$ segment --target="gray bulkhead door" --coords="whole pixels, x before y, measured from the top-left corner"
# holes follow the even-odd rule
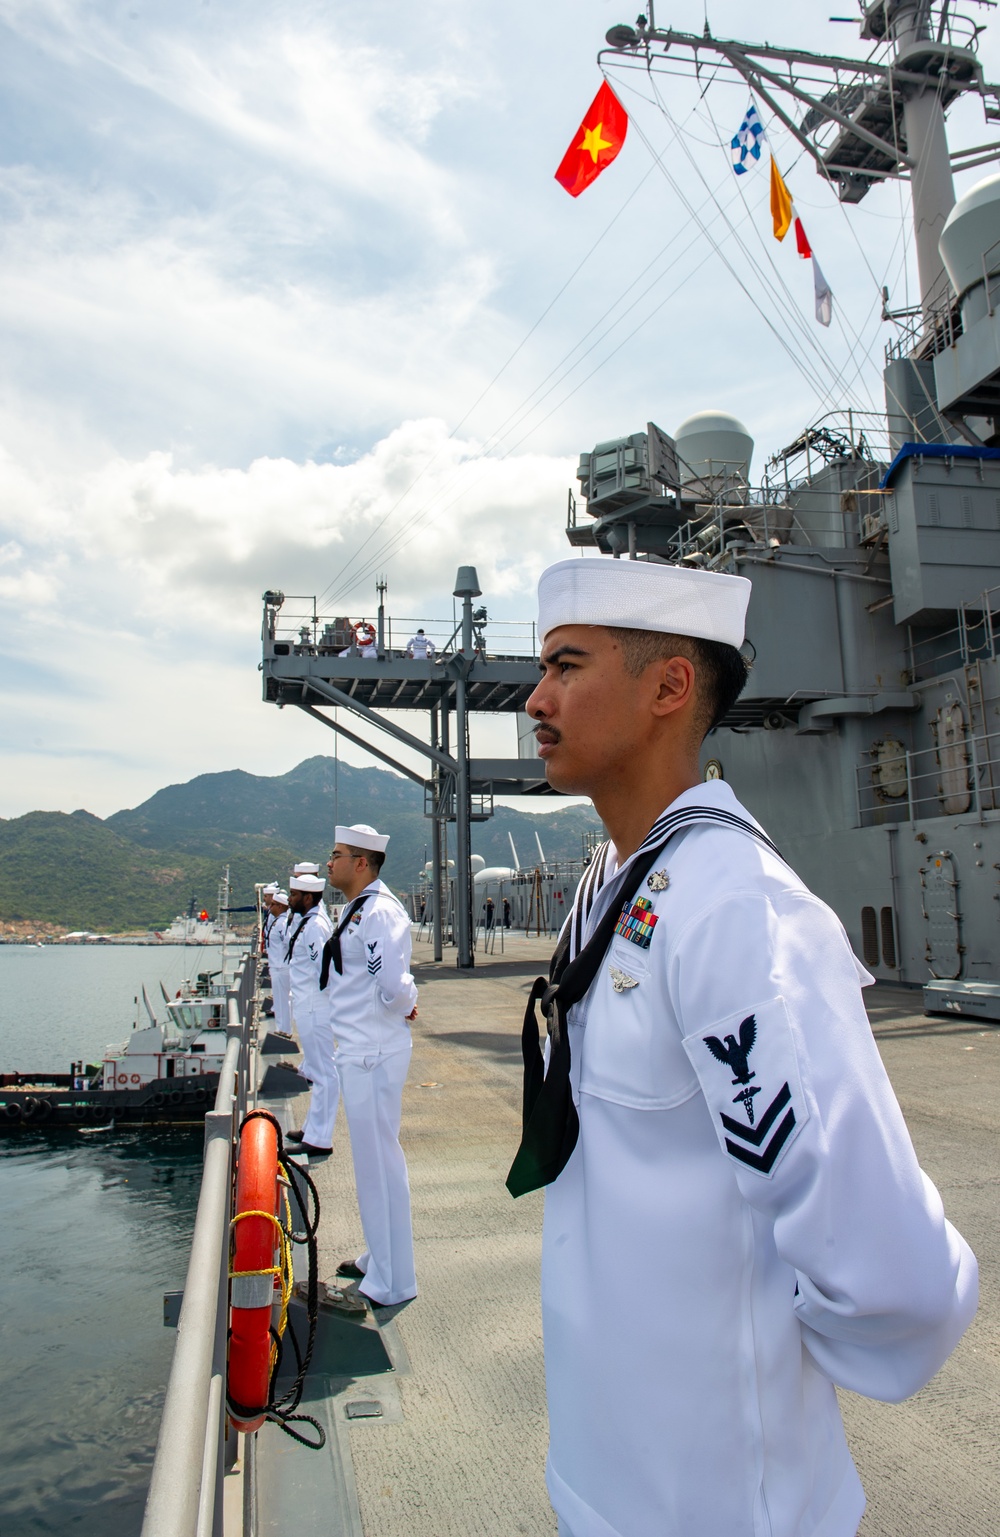
[[[928,967],[933,978],[956,979],[961,975],[964,948],[961,941],[961,919],[958,902],[958,882],[952,855],[945,850],[930,856],[920,868],[923,913],[926,926],[925,952]]]

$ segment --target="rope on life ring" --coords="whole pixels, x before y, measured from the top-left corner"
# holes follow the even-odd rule
[[[367,621],[361,621],[354,625],[354,631],[356,642],[359,648],[374,645],[377,638],[377,633],[374,627]]]
[[[318,1306],[318,1262],[316,1236],[319,1223],[319,1198],[309,1174],[298,1164],[291,1165],[312,1197],[313,1214],[308,1214],[302,1194],[284,1166],[280,1124],[266,1111],[251,1111],[240,1127],[234,1214],[230,1234],[231,1317],[227,1379],[227,1409],[234,1429],[254,1433],[268,1418],[307,1448],[319,1450],[326,1444],[326,1432],[311,1415],[293,1412],[298,1408],[315,1341]],[[307,1311],[309,1335],[303,1350],[291,1331],[298,1371],[291,1388],[276,1399],[275,1392],[292,1290],[292,1243],[308,1246],[309,1266]],[[294,1194],[306,1231],[294,1233],[288,1190]],[[309,1423],[317,1435],[315,1442],[291,1427],[292,1421]],[[278,1324],[272,1328],[272,1305],[276,1294],[279,1304]]]

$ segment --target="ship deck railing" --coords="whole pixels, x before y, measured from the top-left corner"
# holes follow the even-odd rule
[[[911,632],[909,647],[910,655],[910,672],[914,681],[926,681],[946,673],[953,667],[968,667],[976,663],[995,659],[1000,638],[1000,585],[986,590],[956,611],[956,624],[928,635],[916,636]]]
[[[447,655],[460,643],[461,621],[458,613],[449,618],[410,617],[383,613],[381,620],[377,610],[354,616],[320,611],[316,595],[286,595],[279,609],[270,609],[273,616],[268,640],[290,649],[284,654],[322,656],[359,654],[355,632],[358,625],[369,625],[377,638],[381,628],[379,655],[390,661],[405,659],[409,642],[420,628],[434,647],[435,655]],[[481,619],[473,618],[477,645],[490,658],[534,658],[537,654],[537,635],[535,622],[526,620],[503,620],[488,618],[484,608]]]
[[[863,754],[856,774],[858,826],[866,827],[916,822],[921,820],[1000,811],[1000,721],[996,732],[971,733],[954,727],[949,740],[940,740],[935,747],[913,751],[890,736]]]
[[[227,1040],[215,1104],[205,1119],[204,1167],[188,1266],[142,1530],[142,1537],[223,1537],[223,1477],[235,1457],[236,1434],[227,1431],[226,1396],[226,1363],[229,1310],[229,1239],[234,1163],[239,1126],[252,1098],[252,1056],[255,1046],[258,963],[253,951],[245,959],[227,991]]]

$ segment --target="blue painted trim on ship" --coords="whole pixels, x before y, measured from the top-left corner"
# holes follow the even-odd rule
[[[1000,459],[1000,448],[959,444],[921,443],[908,443],[902,445],[879,484],[880,491],[887,488],[900,465],[909,458],[914,457],[993,460]]]

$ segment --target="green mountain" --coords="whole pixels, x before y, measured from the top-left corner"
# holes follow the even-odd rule
[[[168,786],[134,809],[117,812],[103,821],[87,812],[35,813],[0,822],[0,923],[46,923],[104,931],[162,928],[194,898],[214,913],[218,879],[228,863],[237,906],[252,900],[254,881],[285,877],[296,859],[326,860],[337,823],[370,822],[391,835],[386,879],[400,889],[414,881],[429,854],[430,823],[423,815],[423,791],[409,780],[385,770],[358,768],[317,756],[274,778],[237,771],[200,775],[185,784]],[[547,860],[579,858],[583,834],[600,826],[589,807],[568,807],[547,815],[499,807],[492,821],[473,826],[473,850],[491,864],[511,864],[510,833],[521,861],[532,865],[537,857],[536,828]],[[449,829],[449,853],[454,851],[454,827]]]

